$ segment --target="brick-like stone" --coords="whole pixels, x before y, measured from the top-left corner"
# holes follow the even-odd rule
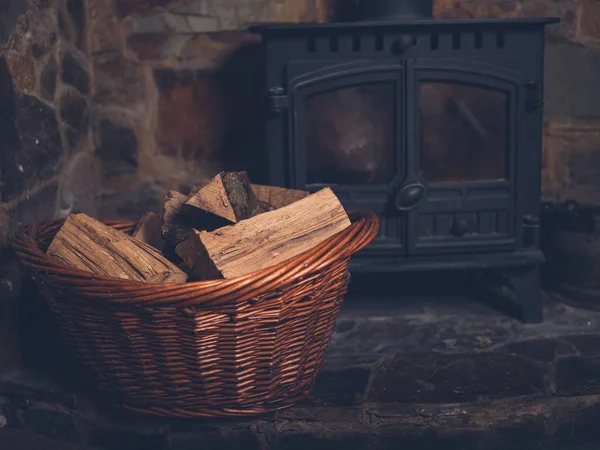
[[[14,87],[21,92],[30,93],[35,89],[36,82],[35,77],[35,68],[33,60],[29,57],[22,56],[14,52],[7,52],[5,57],[13,80]]]
[[[149,15],[136,15],[126,18],[123,25],[127,32],[132,34],[145,33],[205,33],[220,31],[219,20],[215,17],[211,17],[192,15],[175,14],[166,12],[161,12]]]
[[[94,136],[96,143],[96,154],[102,161],[105,175],[116,175],[136,172],[138,165],[138,142],[135,133],[129,128],[112,122],[106,119],[102,119],[96,126]]]
[[[78,0],[67,0],[64,8],[59,9],[58,23],[61,34],[68,40],[80,49],[84,50],[84,31],[86,23],[85,10],[85,2]]]
[[[359,405],[363,402],[367,385],[370,379],[371,371],[371,367],[351,367],[338,370],[322,370],[317,379],[314,387],[306,404],[321,406],[341,406],[339,407]]]
[[[84,64],[76,58],[70,53],[65,53],[62,58],[62,79],[65,83],[74,87],[84,94],[88,94],[90,90],[90,83],[89,76],[86,69],[84,68]]]
[[[407,353],[397,355],[392,363],[382,368],[375,378],[368,396],[368,401],[381,402],[392,402],[451,403],[476,400],[482,398],[497,398],[537,394],[545,392],[545,375],[541,367],[534,363],[521,358],[497,353],[491,354],[465,354]]]
[[[600,121],[567,121],[565,122],[550,122],[545,125],[544,131],[542,183],[544,193],[558,202],[572,199],[582,203],[589,203],[594,204],[600,201],[600,181],[596,175],[597,171],[594,161],[598,160],[600,145]]]
[[[549,362],[554,361],[557,357],[572,354],[575,350],[568,344],[555,339],[531,339],[512,343],[503,347],[500,351],[543,362]]]
[[[547,43],[545,55],[545,119],[550,120],[566,120],[581,119],[585,120],[600,119],[600,103],[594,100],[600,96],[600,86],[597,82],[600,76],[600,53],[589,50],[583,47],[560,43]]]
[[[87,24],[89,36],[89,51],[93,54],[98,54],[108,52],[117,52],[121,50],[122,44],[121,28],[118,15],[113,0],[87,0]]]
[[[568,396],[573,396],[595,394],[600,394],[600,360],[575,356],[573,357],[565,358],[558,361],[556,373],[556,389],[557,395]]]
[[[206,34],[198,34],[189,39],[178,56],[193,63],[193,66],[203,70],[217,70],[221,68],[237,53],[248,46],[257,45],[260,40],[260,36],[244,32],[235,31],[231,32],[226,32]],[[259,61],[257,58],[256,62],[258,65]]]
[[[109,52],[93,56],[92,60],[94,75],[94,84],[92,90],[93,100],[96,105],[103,105],[107,104],[124,106],[128,108],[135,108],[138,102],[145,101],[144,81],[141,68],[133,62],[126,59],[119,53]]]
[[[53,102],[56,89],[57,81],[58,67],[55,59],[52,55],[48,60],[40,75],[40,92],[43,98],[49,102]]]
[[[10,42],[10,48],[23,56],[30,55],[37,59],[39,59],[48,54],[58,39],[58,27],[57,12],[55,8],[40,9],[36,8],[32,8],[20,18],[16,26]]]
[[[131,14],[138,13],[146,13],[156,7],[166,6],[173,1],[171,0],[115,0],[119,14],[122,16],[127,16]],[[188,0],[189,1],[178,2],[184,4],[192,2]]]
[[[39,182],[50,178],[56,175],[62,166],[63,160],[63,148],[55,110],[35,98],[25,94],[15,93],[12,99],[9,92],[6,97],[0,98],[5,111],[4,118],[0,118],[0,134],[3,134],[4,144],[0,153],[0,173],[3,183],[1,188],[2,198],[6,201],[16,198],[27,189],[31,188]],[[0,81],[2,78],[2,68],[0,64]]]
[[[224,119],[222,109],[222,98],[216,76],[192,71],[173,71],[166,69],[155,72],[155,79],[160,92],[158,107],[158,122],[156,132],[156,138],[162,152],[179,154],[186,160],[201,161],[212,158],[220,147],[223,136]]]
[[[154,61],[168,59],[165,55],[164,47],[168,47],[170,34],[166,33],[144,33],[140,34],[135,34],[128,36],[127,41],[128,50],[133,54],[138,61]]]
[[[581,21],[580,32],[583,39],[591,38],[595,41],[600,42],[600,3],[596,0],[583,0],[583,11],[581,17]]]
[[[58,411],[50,409],[28,409],[22,410],[17,410],[17,416],[19,417],[22,427],[27,431],[36,434],[69,442],[78,443],[82,442],[82,438],[79,433],[71,415],[64,411]]]
[[[89,107],[87,98],[86,98],[73,89],[65,89],[62,94],[59,100],[59,109],[61,118],[66,125],[65,129],[66,131],[69,149],[71,151],[78,149],[81,140],[87,138],[89,121]]]
[[[559,17],[562,23],[548,27],[547,33],[550,38],[578,42],[578,28],[581,5],[581,0],[548,0],[544,1],[530,0],[497,0],[493,1],[483,0],[434,0],[434,16],[438,18],[508,18],[531,17]]]
[[[562,340],[571,345],[584,356],[592,358],[600,358],[600,335],[588,334],[584,334],[582,335],[577,335],[565,336],[561,337]]]

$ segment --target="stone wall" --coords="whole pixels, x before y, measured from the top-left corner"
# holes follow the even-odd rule
[[[157,210],[166,190],[186,187],[195,180],[224,168],[255,169],[260,160],[248,150],[260,146],[261,136],[258,120],[259,71],[256,37],[242,30],[250,23],[273,21],[326,21],[338,12],[332,5],[343,3],[338,0],[2,0],[0,7],[0,233],[0,297],[0,365],[18,355],[3,343],[16,341],[15,318],[20,276],[13,258],[7,257],[9,239],[17,226],[80,211],[104,217],[136,218],[148,210]],[[561,16],[562,24],[548,28],[546,82],[546,123],[544,131],[544,192],[558,201],[569,197],[584,202],[600,202],[600,83],[600,3],[596,0],[435,0],[436,17],[490,17]]]
[[[274,21],[325,21],[328,12],[322,0],[2,0],[0,7],[0,280],[0,369],[20,363],[21,347],[42,354],[52,345],[46,333],[51,333],[42,302],[23,295],[22,275],[8,245],[17,226],[65,216],[71,212],[83,212],[102,217],[137,218],[145,211],[158,209],[167,190],[180,189],[223,168],[249,167],[244,158],[253,159],[247,152],[249,139],[260,139],[248,117],[257,117],[254,84],[260,80],[256,58],[256,37],[242,30],[248,23]]]

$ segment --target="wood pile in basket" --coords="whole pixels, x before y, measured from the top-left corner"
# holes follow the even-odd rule
[[[246,172],[222,172],[211,179],[203,180],[194,187],[188,196],[172,190],[165,197],[161,214],[149,213],[143,216],[131,236],[109,227],[84,214],[73,214],[68,217],[48,248],[47,254],[72,267],[102,275],[151,283],[182,283],[189,281],[239,277],[277,264],[310,250],[325,240],[350,226],[350,221],[341,203],[330,188],[325,188],[311,195],[307,192],[277,187],[251,184]]]

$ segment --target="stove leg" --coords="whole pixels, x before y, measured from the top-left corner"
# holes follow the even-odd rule
[[[511,284],[514,289],[516,296],[516,300],[521,309],[523,322],[528,324],[541,323],[543,319],[542,293],[540,279],[539,268],[537,265],[528,267],[511,270],[508,274]]]

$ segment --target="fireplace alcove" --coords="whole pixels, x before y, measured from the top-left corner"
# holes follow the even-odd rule
[[[525,322],[540,322],[542,318],[538,265],[544,261],[539,245],[544,29],[558,19],[535,18],[527,19],[423,20],[315,24],[283,24],[254,26],[251,31],[261,34],[268,115],[265,120],[268,154],[265,183],[313,191],[330,185],[348,209],[371,209],[381,217],[381,229],[376,241],[355,258],[351,269],[363,272],[419,271],[457,269],[485,269],[501,275],[511,287]]]

